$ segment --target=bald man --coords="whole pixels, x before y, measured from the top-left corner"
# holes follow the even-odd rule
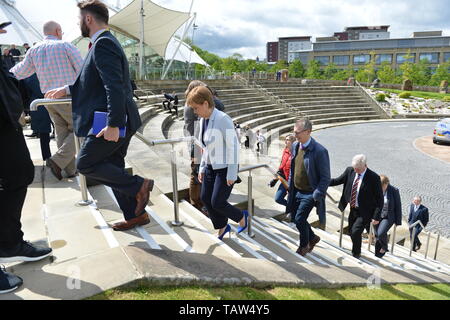
[[[43,25],[44,40],[30,48],[24,60],[9,70],[20,80],[27,78],[36,73],[40,84],[41,91],[44,94],[53,89],[63,86],[73,84],[82,66],[83,60],[79,51],[75,46],[68,42],[62,40],[63,33],[60,25],[54,21],[48,21]],[[63,179],[62,173],[63,169],[68,177],[74,177],[76,172],[75,163],[75,149],[73,129],[72,106],[65,104],[58,105],[47,105],[46,107],[55,126],[56,139],[58,150],[54,155],[47,159],[46,163],[55,177],[59,180]]]

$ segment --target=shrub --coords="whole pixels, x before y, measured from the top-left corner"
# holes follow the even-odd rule
[[[399,98],[407,99],[410,98],[411,94],[412,93],[407,92],[403,92],[399,94]]]
[[[386,98],[391,98],[391,95],[387,93],[385,95]]]
[[[445,96],[443,99],[444,102],[450,102],[450,96]]]
[[[377,93],[375,99],[379,102],[384,102],[386,97],[386,95],[382,93]]]

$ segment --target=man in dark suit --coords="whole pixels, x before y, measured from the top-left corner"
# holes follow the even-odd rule
[[[91,38],[90,48],[82,69],[73,86],[55,89],[47,93],[45,97],[54,98],[60,98],[70,90],[72,97],[72,107],[74,118],[74,128],[77,136],[86,137],[78,155],[77,166],[79,172],[112,188],[114,194],[125,217],[125,221],[114,224],[113,229],[117,231],[127,230],[151,222],[145,210],[154,181],[136,175],[132,176],[125,171],[125,163],[124,159],[131,139],[142,123],[134,99],[130,80],[128,62],[124,52],[116,38],[108,30],[109,15],[107,7],[100,0],[88,0],[77,3],[80,10],[80,25],[82,36]],[[107,124],[97,135],[93,134],[92,125],[95,111],[107,112]],[[126,127],[126,136],[119,139],[119,131],[121,127]]]
[[[325,198],[327,189],[330,181],[330,164],[328,150],[311,137],[312,128],[312,124],[307,118],[302,118],[295,123],[294,130],[294,134],[297,140],[292,146],[292,156],[289,180],[289,188],[288,203],[286,207],[286,213],[292,213],[295,223],[300,235],[300,245],[296,252],[303,256],[312,251],[315,245],[320,241],[320,237],[316,236],[307,220],[310,213],[314,206]]]
[[[344,211],[348,203],[350,203],[350,214],[348,219],[349,225],[349,229],[353,245],[352,251],[354,258],[360,258],[362,238],[362,233],[366,225],[370,223],[372,219],[376,218],[383,206],[383,193],[379,176],[367,167],[365,156],[361,154],[354,157],[352,161],[352,167],[348,167],[340,177],[331,180],[330,186],[334,186],[343,184],[343,192],[339,204],[339,210]]]
[[[409,211],[408,224],[411,225],[416,222],[420,220],[424,227],[427,225],[429,220],[429,215],[428,208],[421,204],[422,200],[420,196],[415,196],[412,203],[409,207]],[[418,224],[414,227],[409,229],[410,231],[410,238],[413,243],[413,251],[419,250],[421,246],[421,243],[418,237],[419,233],[423,230],[422,225]],[[413,238],[414,235],[414,240]]]

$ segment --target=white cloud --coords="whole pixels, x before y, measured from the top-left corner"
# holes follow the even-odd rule
[[[199,27],[193,40],[203,48],[224,57],[236,52],[243,54],[246,58],[265,57],[266,43],[287,36],[310,36],[315,37],[332,35],[333,32],[342,31],[347,26],[374,25],[390,25],[391,38],[408,37],[415,31],[430,30],[443,30],[445,35],[450,35],[450,8],[447,0],[282,0],[195,0],[193,11],[198,13],[196,23]],[[78,11],[76,7],[76,0],[16,0],[19,8],[27,16],[33,17],[31,23],[38,25],[50,19],[59,20],[67,36],[79,35],[77,21]],[[189,11],[191,0],[152,0],[156,3],[174,10]],[[121,5],[125,5],[132,0],[120,0]],[[111,4],[116,4],[118,0],[106,0]]]

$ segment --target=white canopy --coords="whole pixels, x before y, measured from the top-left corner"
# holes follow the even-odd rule
[[[161,7],[149,0],[144,0],[144,43],[151,47],[156,53],[162,57],[166,57],[166,49],[169,42],[174,34],[190,17],[188,13],[176,11]],[[114,29],[140,40],[141,24],[141,0],[134,0],[127,6],[110,18],[110,26]]]
[[[0,0],[0,23],[9,21],[13,24],[5,28],[8,33],[0,35],[0,44],[10,45],[13,44],[20,46],[25,43],[27,43],[31,46],[35,42],[37,42],[43,39],[43,36],[21,15],[17,9],[13,6],[14,2],[9,0]]]
[[[194,63],[209,66],[189,45],[182,41],[177,53],[175,56],[174,60],[185,62]],[[180,42],[179,38],[172,38],[169,43],[167,47],[165,59],[168,60],[172,58]]]

